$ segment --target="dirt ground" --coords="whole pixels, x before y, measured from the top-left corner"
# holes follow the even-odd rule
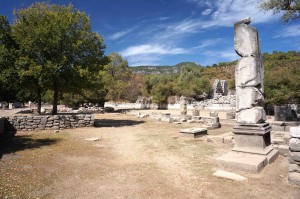
[[[199,124],[168,124],[146,118],[142,119],[125,114],[100,114],[95,117],[103,122],[103,127],[96,127],[62,130],[58,133],[52,131],[18,132],[15,138],[10,142],[3,143],[0,164],[0,198],[148,198],[244,198],[300,198],[300,187],[289,185],[287,180],[288,168],[287,158],[280,156],[274,163],[266,167],[260,174],[253,174],[235,171],[248,178],[248,182],[238,182],[217,178],[211,175],[218,169],[214,159],[230,150],[230,145],[206,142],[204,138],[194,140],[189,138],[183,137],[178,133],[180,129],[192,126],[199,126]],[[214,135],[230,132],[232,127],[224,125],[221,129],[211,130],[207,133]],[[98,141],[85,141],[84,139],[94,137],[101,139]]]

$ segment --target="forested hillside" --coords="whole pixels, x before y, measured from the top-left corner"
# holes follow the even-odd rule
[[[237,61],[231,62],[223,62],[206,67],[190,62],[185,62],[172,66],[151,66],[129,67],[133,72],[140,75],[144,78],[144,88],[141,93],[155,97],[153,98],[161,102],[167,99],[167,95],[185,95],[191,97],[197,97],[210,89],[212,84],[215,79],[222,79],[227,80],[230,90],[235,88],[234,80],[235,68]],[[285,52],[276,52],[275,50],[272,54],[266,53],[262,54],[265,71],[265,95],[267,104],[300,103],[300,52],[293,51]],[[209,82],[209,84],[203,84],[203,82]]]
[[[181,70],[182,67],[186,66],[197,67],[201,67],[201,65],[199,65],[193,62],[182,62],[178,64],[177,64],[174,66],[140,66],[130,67],[130,68],[134,74],[144,74],[142,75],[149,74],[179,74]]]

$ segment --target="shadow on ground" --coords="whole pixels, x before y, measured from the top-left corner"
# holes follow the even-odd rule
[[[128,126],[132,126],[144,123],[144,121],[128,120],[120,120],[104,119],[95,119],[94,122],[94,126],[97,127],[117,127]]]
[[[0,159],[2,159],[3,155],[8,154],[15,153],[15,152],[24,150],[28,149],[39,148],[43,146],[47,146],[52,145],[60,141],[60,139],[55,138],[35,139],[28,135],[22,135],[24,136],[5,137],[1,137],[0,140]]]

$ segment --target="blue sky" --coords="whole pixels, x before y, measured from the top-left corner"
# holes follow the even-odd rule
[[[262,50],[263,52],[300,50],[300,21],[295,22],[285,25],[280,21],[280,15],[272,15],[272,13],[265,13],[257,8],[257,4],[258,0],[52,0],[51,3],[66,5],[70,3],[90,16],[93,30],[97,32],[104,37],[107,47],[105,53],[117,52],[121,54],[123,58],[128,60],[130,66],[145,65],[173,65],[185,61],[195,62],[204,66],[216,63],[236,60],[238,57],[233,48],[233,23],[245,17],[250,16],[252,20],[252,25],[258,29],[260,37]],[[13,18],[12,13],[14,8],[18,9],[24,7],[30,6],[33,0],[0,0],[0,14],[7,16],[11,22]]]

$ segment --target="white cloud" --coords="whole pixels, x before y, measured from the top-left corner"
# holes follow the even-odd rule
[[[185,54],[189,53],[189,51],[185,49],[181,48],[174,48],[171,46],[155,44],[155,45],[144,44],[144,45],[131,46],[121,52],[120,54],[128,60],[130,64],[130,66],[147,65],[158,65],[160,60],[161,60],[162,56],[167,55],[172,55]]]
[[[203,59],[201,62],[201,64],[205,65],[209,65],[217,63],[223,61],[234,61],[238,59],[239,59],[239,57],[235,52],[233,48],[227,48],[227,49],[216,51],[203,51],[201,54],[203,55]]]
[[[264,23],[275,19],[281,17],[278,15],[273,16],[271,12],[264,12],[258,8],[258,0],[217,0],[213,1],[201,0],[187,0],[187,2],[192,2],[197,4],[199,6],[200,4],[202,8],[205,7],[207,9],[202,12],[203,15],[207,15],[211,14],[211,18],[201,23],[198,22],[202,20],[198,18],[197,22],[195,21],[196,25],[201,25],[199,26],[203,28],[216,27],[228,27],[233,26],[234,22],[246,17],[249,16],[251,17],[253,22],[257,24],[260,23]]]
[[[233,27],[233,24],[243,18],[250,16],[254,24],[266,23],[270,21],[276,20],[281,17],[278,15],[273,16],[271,12],[265,13],[257,8],[258,4],[258,0],[213,0],[215,1],[207,0],[186,0],[187,2],[194,3],[202,10],[202,15],[197,17],[184,19],[180,21],[172,22],[163,17],[159,18],[160,23],[146,27],[140,32],[136,34],[144,39],[142,44],[129,47],[125,49],[121,52],[122,56],[127,57],[131,65],[135,63],[151,63],[155,62],[156,63],[163,58],[163,56],[190,53],[194,50],[203,48],[215,45],[225,41],[219,38],[217,39],[210,39],[202,41],[199,45],[193,48],[189,51],[185,49],[178,47],[184,40],[186,38],[194,34],[198,34],[202,32],[223,27]],[[218,61],[230,61],[238,58],[235,52],[232,48],[231,51],[225,51],[211,52],[211,56],[208,51],[202,54],[216,63]],[[297,35],[287,29],[285,35]],[[127,34],[124,30],[122,35]],[[154,62],[150,60],[154,58]],[[203,15],[206,15],[204,20]]]
[[[199,45],[193,48],[204,48],[209,46],[213,46],[217,44],[224,43],[224,40],[220,38],[217,38],[213,39],[207,39],[200,42],[200,45]]]
[[[170,17],[159,17],[158,20],[160,21],[164,21],[168,19],[170,19]]]
[[[203,11],[202,14],[203,15],[207,15],[211,14],[213,10],[211,9],[207,9]]]
[[[152,65],[157,65],[161,64],[158,62],[161,60],[161,56],[159,55],[147,54],[143,54],[145,55],[140,55],[132,56],[128,57],[128,60],[130,64],[130,66],[135,66]]]
[[[127,30],[126,30],[115,33],[108,38],[111,40],[116,40],[121,38],[127,35],[131,32],[132,32],[134,28],[132,28]]]
[[[182,48],[173,48],[169,46],[157,45],[152,45],[147,44],[143,45],[140,45],[128,47],[128,48],[121,52],[121,55],[125,57],[138,55],[147,54],[156,54],[160,55],[171,54],[183,54],[188,52],[188,51]]]
[[[293,37],[299,37],[300,35],[300,25],[291,25],[289,26],[288,26],[281,30],[279,34],[278,34],[273,38],[278,38],[282,37],[280,38]]]

